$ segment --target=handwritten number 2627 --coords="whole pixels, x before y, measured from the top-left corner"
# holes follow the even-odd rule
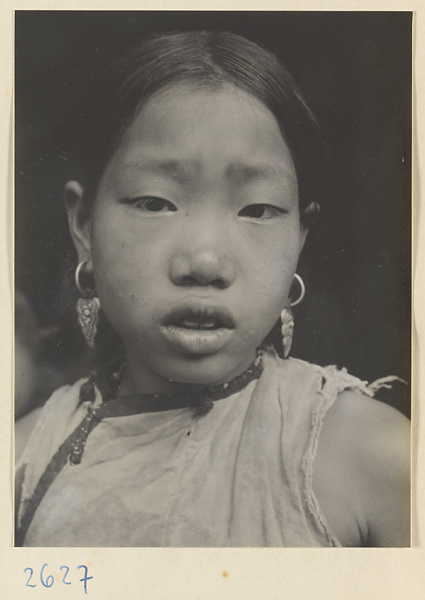
[[[48,588],[52,587],[55,581],[53,575],[47,575],[45,570],[48,566],[46,562],[40,569],[40,581],[43,586]],[[88,576],[88,567],[85,565],[79,565],[76,569],[83,569],[84,573],[83,577],[78,580],[83,583],[84,587],[84,593],[87,594],[87,581],[94,578],[92,576]],[[27,581],[25,585],[28,587],[33,588],[37,586],[37,584],[31,582],[34,574],[34,570],[30,567],[24,569],[24,572],[28,572],[29,574]],[[62,565],[59,569],[65,572],[62,578],[62,583],[67,585],[71,585],[72,581],[67,581],[67,576],[70,570],[68,566]]]

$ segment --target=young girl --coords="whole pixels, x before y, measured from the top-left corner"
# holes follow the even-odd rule
[[[375,388],[333,367],[324,368],[289,357],[294,322],[291,307],[301,301],[306,288],[295,269],[318,205],[312,196],[317,130],[313,117],[284,66],[271,53],[235,34],[195,32],[162,35],[139,44],[104,75],[107,88],[98,88],[104,102],[98,106],[93,132],[105,136],[101,146],[80,148],[80,135],[75,131],[79,178],[67,182],[64,192],[70,228],[77,255],[75,279],[79,323],[89,346],[102,344],[102,330],[109,324],[118,336],[114,360],[87,379],[58,390],[46,404],[31,435],[17,469],[17,546],[404,546],[409,544],[409,426],[400,413],[372,399]],[[283,359],[264,341],[278,321],[282,331]],[[90,120],[71,121],[71,128],[83,123],[90,140]]]

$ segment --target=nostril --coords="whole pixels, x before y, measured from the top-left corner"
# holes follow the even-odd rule
[[[215,278],[205,275],[201,277],[195,277],[193,278],[196,285],[204,286],[208,286],[215,287],[219,289],[225,289],[229,284],[221,277],[217,277]]]
[[[172,258],[170,265],[170,275],[171,279],[175,284],[186,287],[207,286],[223,289],[229,287],[232,283],[234,279],[234,273],[232,264],[226,258],[218,256],[216,251],[194,251],[190,253],[179,253]]]
[[[180,281],[181,285],[190,287],[196,285],[197,282],[196,281],[194,277],[190,276],[183,276]]]
[[[211,282],[211,285],[220,289],[224,289],[229,286],[228,285],[222,278],[218,278]]]
[[[210,286],[215,287],[219,289],[224,289],[229,286],[223,278],[216,278],[212,280],[208,278],[201,278],[203,279],[197,278],[189,275],[187,276],[182,276],[179,280],[175,282],[182,286],[188,287],[201,286]]]

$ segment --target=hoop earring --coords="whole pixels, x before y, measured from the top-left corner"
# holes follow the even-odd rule
[[[294,277],[298,282],[300,287],[300,294],[296,301],[291,301],[290,306],[291,307],[293,307],[301,303],[305,295],[306,289],[305,290],[305,285],[301,277],[296,273],[295,272]]]
[[[280,316],[281,320],[281,328],[283,352],[284,358],[288,358],[291,349],[294,329],[294,318],[292,308],[300,303],[303,299],[305,295],[305,285],[301,277],[295,273],[294,277],[298,282],[300,286],[300,296],[294,301],[290,302],[289,306],[285,307],[282,311]]]
[[[78,317],[78,322],[86,342],[90,348],[94,348],[95,342],[95,338],[97,331],[97,326],[99,318],[100,303],[99,299],[95,294],[94,290],[83,288],[80,283],[80,275],[82,270],[87,263],[87,261],[81,261],[78,265],[75,272],[75,283],[78,290],[83,297],[78,299],[76,305],[76,309]]]

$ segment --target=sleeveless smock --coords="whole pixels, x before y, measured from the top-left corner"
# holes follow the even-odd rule
[[[67,463],[50,486],[36,510],[24,542],[25,546],[231,547],[308,547],[340,545],[326,523],[312,488],[313,466],[323,419],[341,391],[354,388],[372,397],[373,393],[366,383],[335,367],[320,367],[295,359],[280,360],[271,350],[263,355],[263,371],[260,377],[232,396],[215,402],[212,410],[205,416],[194,417],[190,408],[104,419],[88,437],[81,464]],[[103,401],[98,390],[94,402],[79,404],[79,389],[84,380],[58,390],[45,405],[18,466],[25,469],[18,520],[22,518],[24,500],[30,497],[50,460],[65,439],[85,417],[88,405],[96,406]]]

